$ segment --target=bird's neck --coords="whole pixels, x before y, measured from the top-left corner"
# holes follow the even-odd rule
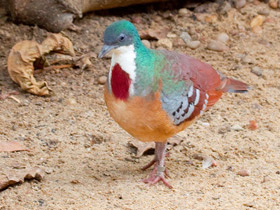
[[[136,75],[136,64],[135,60],[136,56],[136,53],[134,45],[131,45],[127,46],[123,46],[118,48],[113,51],[110,70],[108,79],[108,83],[109,87],[116,98],[123,100],[126,100],[131,94],[132,96],[134,91],[133,82],[135,81]]]
[[[115,97],[124,100],[134,95],[139,95],[139,85],[146,85],[141,83],[142,80],[147,81],[147,77],[152,77],[151,71],[151,65],[149,65],[151,57],[150,50],[145,47],[142,43],[138,43],[127,46],[123,46],[116,49],[113,52],[110,70],[108,80],[109,81],[108,85]]]

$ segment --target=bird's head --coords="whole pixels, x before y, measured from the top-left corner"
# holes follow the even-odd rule
[[[125,20],[121,20],[113,23],[109,26],[106,29],[104,33],[104,45],[98,56],[100,58],[101,58],[105,55],[112,50],[117,49],[121,47],[133,45],[141,44],[141,41],[137,31],[134,25],[130,22]]]

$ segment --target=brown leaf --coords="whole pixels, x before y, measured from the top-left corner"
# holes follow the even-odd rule
[[[136,140],[132,140],[128,142],[128,145],[131,147],[136,148],[136,157],[140,157],[141,156],[145,153],[150,150],[154,150],[155,148],[155,142],[143,142]]]
[[[155,142],[143,142],[136,140],[132,140],[128,142],[128,144],[129,146],[136,149],[136,157],[139,157],[145,154],[146,153],[150,153],[148,152],[154,153],[155,147]],[[180,143],[185,139],[179,136],[176,135],[168,139],[168,144],[172,146],[173,147],[180,144]],[[168,147],[167,149],[169,149]]]
[[[0,142],[0,152],[7,152],[22,151],[27,151],[29,150],[18,142],[16,141],[9,141],[7,142]]]
[[[74,57],[74,51],[73,46],[70,40],[60,34],[50,34],[40,45],[35,41],[26,40],[19,42],[15,45],[13,47],[8,57],[8,71],[11,78],[14,82],[20,85],[22,89],[28,92],[36,95],[43,96],[50,95],[51,90],[48,86],[46,81],[39,81],[38,83],[34,77],[34,67],[33,63],[44,55],[52,51],[58,52],[64,54],[68,54]]]
[[[0,191],[6,189],[7,187],[17,183],[22,183],[26,180],[35,179],[40,181],[41,179],[42,181],[45,172],[42,169],[35,167],[34,168],[24,169],[9,170],[4,174],[0,174]]]

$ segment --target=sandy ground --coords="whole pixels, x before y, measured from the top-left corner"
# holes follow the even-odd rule
[[[223,210],[263,209],[280,210],[280,102],[280,64],[280,12],[269,8],[267,4],[255,1],[248,4],[239,11],[233,8],[225,15],[218,15],[218,19],[211,22],[198,19],[193,16],[194,12],[182,16],[178,14],[178,9],[167,10],[165,6],[140,6],[87,15],[82,19],[74,22],[81,30],[64,32],[73,42],[78,55],[93,51],[97,53],[101,47],[103,31],[110,23],[123,18],[134,21],[139,30],[167,26],[172,34],[177,35],[167,38],[173,42],[173,50],[184,52],[207,62],[226,75],[237,78],[250,84],[254,88],[247,94],[227,94],[194,124],[179,135],[185,141],[172,149],[166,163],[171,178],[167,180],[175,187],[171,190],[161,184],[150,187],[140,181],[150,173],[139,169],[152,159],[151,154],[137,158],[127,144],[132,138],[111,119],[103,100],[103,85],[98,84],[98,77],[107,75],[110,62],[109,58],[102,60],[92,57],[93,67],[88,70],[72,69],[64,69],[44,72],[36,75],[38,80],[46,80],[56,94],[50,97],[38,97],[21,91],[19,87],[10,80],[7,71],[6,59],[10,49],[16,42],[27,39],[43,40],[48,32],[38,27],[12,24],[4,15],[0,19],[0,88],[3,92],[20,91],[17,97],[22,103],[9,99],[0,101],[0,141],[17,140],[31,151],[10,153],[0,153],[0,171],[2,175],[9,168],[22,168],[39,166],[47,172],[42,181],[31,180],[8,188],[0,193],[0,210],[58,209],[137,210],[149,209],[164,210],[168,209]],[[207,43],[221,32],[227,33],[230,38],[227,44],[229,50],[222,52],[206,50]],[[260,33],[253,33],[250,27],[250,21],[261,11],[266,11],[268,15]],[[194,158],[195,153],[213,157],[219,163],[216,168],[202,169],[200,160]],[[182,31],[188,31],[194,40],[200,40],[201,44],[196,50],[190,50],[179,37]],[[256,120],[258,128],[253,130],[248,129],[249,120]],[[251,69],[256,66],[262,69],[262,77],[252,73]],[[237,175],[238,170],[246,169],[250,175],[244,177]],[[216,11],[210,10],[206,14],[217,14]],[[156,41],[151,41],[152,48],[156,47]],[[209,5],[215,8],[217,4]]]

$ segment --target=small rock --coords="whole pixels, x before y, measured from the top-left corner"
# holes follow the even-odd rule
[[[270,0],[269,2],[269,6],[274,9],[277,9],[278,7],[278,0]]]
[[[77,101],[73,98],[68,98],[66,101],[67,106],[68,105],[72,105],[77,104]]]
[[[224,134],[231,131],[231,128],[228,126],[224,126],[226,127],[222,127],[218,129],[218,133],[220,134]]]
[[[75,179],[73,180],[69,183],[75,184],[79,184],[80,182],[81,181]]]
[[[257,66],[256,66],[252,68],[251,71],[252,73],[258,76],[262,76],[262,69]]]
[[[209,45],[208,43],[207,49],[220,52],[228,50],[228,47],[222,42],[215,40],[210,40]]]
[[[184,46],[185,44],[185,42],[180,38],[176,38],[178,39],[174,39],[173,42],[173,46],[177,46],[176,47],[180,46]]]
[[[180,16],[184,16],[188,14],[189,14],[189,10],[185,8],[181,8],[181,10],[180,8],[178,12]]]
[[[147,40],[142,40],[142,43],[148,48],[152,47],[151,46],[150,42]]]
[[[226,15],[231,8],[231,4],[227,1],[223,1],[223,3],[218,7],[217,12],[223,15]]]
[[[266,18],[265,17],[261,15],[257,15],[257,16],[253,18],[250,24],[251,28],[253,28],[257,26],[261,26],[265,20]]]
[[[133,23],[136,24],[140,24],[142,21],[142,17],[138,16],[134,17],[131,19],[132,24]]]
[[[215,14],[211,14],[213,15],[206,15],[204,19],[205,21],[205,22],[209,23],[213,23],[217,22],[218,18],[219,17]]]
[[[193,156],[194,159],[202,161],[205,157],[205,156],[201,154],[195,153]]]
[[[268,16],[270,13],[269,9],[265,8],[266,9],[263,9],[259,11],[258,12],[259,16],[260,15]]]
[[[202,168],[205,169],[209,168],[210,167],[217,167],[217,165],[218,165],[216,161],[211,157],[205,156],[207,157],[204,157],[202,164]]]
[[[168,38],[176,38],[178,36],[176,34],[169,32],[167,35]]]
[[[197,41],[190,41],[186,42],[186,44],[189,48],[194,49],[198,48],[200,44],[200,41],[196,40]]]
[[[231,129],[235,131],[240,131],[244,129],[240,126],[241,125],[236,124],[231,127]]]
[[[237,175],[245,177],[243,176],[249,176],[249,171],[245,169],[243,169],[239,171],[238,170]]]
[[[246,0],[234,0],[234,4],[236,9],[239,9],[245,6],[246,4]]]
[[[250,120],[249,123],[248,128],[251,130],[256,130],[258,128],[256,120]]]
[[[182,32],[180,36],[184,41],[186,43],[190,41],[191,41],[191,36],[186,32]]]
[[[155,22],[160,23],[162,22],[162,18],[158,15],[157,15],[152,18]]]
[[[173,46],[172,42],[168,39],[166,38],[162,38],[164,39],[159,39],[158,43],[157,41],[157,46],[159,47],[163,47],[168,49],[171,50]]]
[[[106,76],[102,76],[98,78],[98,84],[104,85],[106,83],[107,79],[107,77]]]
[[[241,58],[242,63],[248,64],[252,64],[253,63],[251,58],[247,57],[249,56],[245,56]]]
[[[47,174],[50,174],[54,172],[55,171],[51,168],[46,168],[45,171]]]
[[[228,39],[229,41],[229,36],[225,33],[222,33],[218,34],[218,35],[216,39],[218,41],[225,43],[227,43]]]

